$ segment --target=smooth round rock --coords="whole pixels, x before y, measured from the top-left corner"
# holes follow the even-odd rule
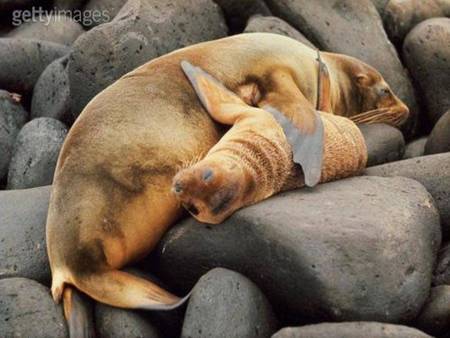
[[[407,159],[422,156],[424,155],[424,151],[425,145],[427,141],[427,137],[422,137],[420,138],[410,142],[406,145],[405,150],[403,157],[403,159]]]
[[[231,34],[236,33],[241,33],[245,27],[249,18],[254,15],[259,15],[268,16],[272,15],[266,4],[264,0],[214,0],[221,8],[224,13]]]
[[[0,191],[0,258],[0,279],[10,277],[24,277],[36,280],[43,283],[47,283],[50,279],[50,269],[47,257],[45,235],[45,229],[51,186],[46,186],[32,189],[8,191]]]
[[[400,325],[395,325],[383,323],[371,322],[345,322],[341,323],[324,323],[299,327],[284,328],[271,337],[274,338],[356,338],[367,337],[374,338],[432,338],[432,337],[416,329]]]
[[[447,245],[442,246],[439,251],[438,258],[432,281],[433,285],[437,286],[442,285],[450,285],[450,243],[445,244]]]
[[[45,338],[60,338],[69,337],[61,305],[56,305],[51,297],[50,290],[37,282],[29,279],[21,278],[10,278],[0,280],[0,330],[2,337],[22,337]]]
[[[65,45],[70,45],[75,41],[78,36],[85,31],[79,23],[64,15],[52,15],[50,16],[45,16],[45,21],[36,20],[28,23],[24,23],[9,33],[7,37],[15,38],[43,40]]]
[[[431,280],[432,271],[440,241],[439,216],[430,195],[420,183],[406,178],[366,177],[362,176],[319,185],[313,189],[302,189],[278,195],[237,212],[220,225],[200,224],[190,217],[171,229],[163,238],[157,250],[160,270],[165,281],[182,290],[188,291],[198,278],[210,269],[220,266],[240,272],[257,284],[280,313],[313,320],[371,320],[397,322],[414,318],[427,298]]]
[[[419,110],[415,97],[413,88],[407,73],[402,64],[394,47],[387,37],[378,11],[370,0],[342,0],[338,1],[320,0],[266,0],[267,5],[273,13],[286,21],[301,32],[316,46],[322,50],[350,55],[359,59],[376,68],[383,76],[394,92],[410,109],[410,116],[403,128],[408,137],[414,129]]]
[[[7,189],[24,189],[52,184],[53,176],[58,156],[67,132],[66,126],[58,120],[51,118],[37,118],[27,123],[18,134],[15,144],[8,172]]]
[[[450,152],[450,108],[438,121],[434,127],[428,138],[424,151],[425,154],[433,154],[437,153]]]
[[[251,17],[248,21],[247,25],[244,31],[244,33],[260,32],[273,33],[282,35],[290,37],[298,41],[303,43],[312,48],[316,47],[301,33],[282,19],[272,16],[263,16],[257,15]]]
[[[0,38],[0,88],[11,91],[25,94],[31,92],[38,78],[43,71],[52,61],[65,55],[70,52],[70,48],[63,45],[45,41],[26,39],[4,38]]]
[[[162,337],[157,330],[146,317],[144,311],[135,311],[113,307],[100,303],[96,303],[95,310],[95,314],[96,332],[99,337],[106,338],[111,338],[115,337],[119,338],[123,337],[132,338],[157,338]]]
[[[95,11],[100,14],[98,16],[95,20],[86,20],[84,23],[85,27],[91,28],[99,25],[105,23],[109,22],[118,14],[120,10],[127,1],[128,0],[89,0],[86,4],[83,11]]]
[[[368,153],[367,167],[398,160],[402,158],[405,151],[405,143],[402,132],[396,128],[386,124],[378,123],[374,124],[370,124],[358,125],[364,137]]]
[[[431,289],[430,297],[416,320],[417,327],[426,332],[435,336],[441,336],[450,333],[450,285],[441,285]]]
[[[25,123],[28,117],[28,114],[15,96],[7,91],[0,90],[0,181],[6,176],[13,149],[14,143],[20,130]]]
[[[61,121],[69,125],[73,122],[73,121],[70,109],[71,105],[70,90],[68,72],[68,55],[52,62],[44,71],[39,78],[34,88],[31,105],[31,118],[44,117],[50,117]]]
[[[244,276],[236,272],[221,268],[216,268],[201,277],[192,292],[186,312],[181,337],[190,338],[214,337],[219,338],[248,338],[269,337],[276,329],[276,320],[270,304],[264,295],[254,283]]]
[[[424,185],[427,190],[433,197],[440,214],[442,231],[444,238],[450,238],[450,153],[437,154],[419,157],[390,163],[372,167],[365,170],[365,175],[382,176],[401,176],[410,178],[418,181]]]
[[[450,1],[446,0],[389,0],[385,6],[383,12],[383,20],[384,26],[389,37],[394,43],[400,45],[407,34],[415,25],[427,19],[435,17],[444,17],[450,15]]]
[[[434,126],[439,119],[450,107],[450,18],[435,18],[424,21],[411,30],[405,39],[403,47],[403,54],[407,66],[423,96],[429,118]]]
[[[73,45],[74,50],[68,64],[70,91],[72,99],[72,111],[76,117],[90,100],[99,92],[126,73],[156,57],[182,47],[203,41],[220,38],[226,35],[227,29],[219,7],[210,0],[154,0],[150,1],[138,0],[129,0],[114,19],[110,22],[99,26],[81,35]]]

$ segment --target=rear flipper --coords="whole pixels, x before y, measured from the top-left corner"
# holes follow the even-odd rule
[[[83,337],[88,338],[94,338],[95,336],[94,330],[92,302],[74,288],[66,286],[63,293],[64,310],[64,314],[68,324],[70,336],[70,338],[79,338]]]

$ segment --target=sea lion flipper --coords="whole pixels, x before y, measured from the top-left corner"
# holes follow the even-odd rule
[[[242,99],[223,85],[223,84],[208,73],[199,67],[194,66],[186,60],[181,62],[181,66],[201,102],[204,107],[215,120],[221,123],[232,125],[241,114],[245,110],[249,108]]]
[[[87,338],[95,338],[92,308],[92,303],[74,288],[67,286],[64,289],[63,294],[64,314],[68,324],[70,335],[74,337]]]
[[[292,149],[294,162],[301,165],[304,173],[305,181],[305,185],[312,187],[318,184],[321,177],[321,173],[323,157],[323,147],[324,129],[322,120],[317,112],[315,112],[314,130],[310,132],[301,130],[284,114],[274,107],[266,104],[263,109],[270,112],[281,126]]]

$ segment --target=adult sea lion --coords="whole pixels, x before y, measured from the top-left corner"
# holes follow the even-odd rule
[[[303,171],[294,161],[291,145],[286,135],[295,131],[290,130],[286,133],[275,117],[271,113],[260,108],[248,106],[241,98],[221,85],[218,81],[200,69],[187,62],[182,62],[182,66],[200,98],[204,107],[215,121],[232,126],[224,135],[208,152],[204,158],[192,166],[182,170],[174,177],[172,190],[179,201],[195,218],[202,222],[217,224],[222,222],[236,210],[267,198],[279,192],[305,186]],[[324,126],[324,143],[322,167],[320,173],[320,182],[325,182],[359,173],[367,164],[367,151],[363,135],[354,122],[347,118],[319,111],[319,116]],[[296,129],[293,125],[285,127]]]
[[[64,296],[65,313],[70,323],[77,323],[78,303],[73,300],[72,286],[100,302],[126,308],[157,309],[173,307],[181,300],[150,282],[121,271],[123,266],[146,255],[155,245],[170,225],[180,217],[182,209],[170,190],[173,177],[180,168],[202,157],[220,138],[224,131],[204,110],[180,66],[183,59],[202,68],[240,96],[246,103],[260,107],[268,106],[280,112],[298,128],[305,144],[311,145],[300,158],[305,177],[313,182],[319,168],[316,147],[323,147],[314,108],[317,99],[319,70],[316,51],[290,38],[266,33],[250,33],[198,44],[171,53],[151,61],[127,74],[100,93],[87,105],[70,130],[60,153],[55,173],[46,227],[48,253],[52,274],[52,295],[56,302]],[[361,122],[385,122],[397,125],[408,116],[408,109],[393,93],[377,71],[357,59],[332,53],[322,53],[322,62],[327,65],[329,83],[323,110]]]

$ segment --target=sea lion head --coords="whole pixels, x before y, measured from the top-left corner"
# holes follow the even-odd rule
[[[398,125],[402,124],[407,118],[409,115],[409,108],[395,95],[390,87],[383,78],[379,72],[369,65],[359,62],[358,66],[353,68],[352,73],[352,79],[360,95],[360,106],[361,112],[365,112],[379,110],[379,117],[383,115],[386,120],[391,119],[393,124]]]
[[[242,207],[249,198],[250,190],[247,188],[251,182],[251,178],[247,177],[245,169],[235,161],[230,159],[221,158],[220,163],[216,160],[206,158],[196,164],[177,173],[173,180],[172,191],[182,206],[188,210],[191,215],[201,222],[215,224],[221,223],[236,210]]]

